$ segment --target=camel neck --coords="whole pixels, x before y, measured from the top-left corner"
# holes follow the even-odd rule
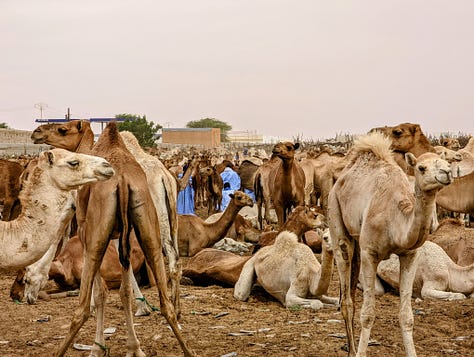
[[[237,214],[240,208],[236,206],[232,199],[231,201],[219,219],[215,222],[211,224],[214,228],[214,236],[210,237],[208,246],[215,243],[219,240],[225,237]]]
[[[425,191],[421,191],[417,185],[415,185],[415,202],[414,215],[411,226],[408,232],[406,243],[404,245],[406,249],[415,249],[421,246],[426,240],[431,223],[432,217],[435,207],[435,199],[437,190]]]

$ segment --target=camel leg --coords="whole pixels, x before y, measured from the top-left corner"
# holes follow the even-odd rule
[[[323,303],[317,299],[308,299],[303,296],[307,296],[308,290],[308,281],[309,281],[308,277],[298,273],[296,278],[291,284],[289,288],[285,297],[285,301],[284,305],[287,307],[295,306],[300,306],[304,308],[310,308],[315,310],[319,310],[323,307]]]
[[[134,277],[132,268],[130,267],[126,270],[122,267],[122,281],[120,289],[120,295],[122,304],[124,307],[124,311],[126,320],[126,324],[128,333],[127,340],[127,357],[145,357],[145,353],[141,350],[139,341],[136,334],[133,323],[132,308],[131,310],[132,302],[132,294],[131,281],[131,277]]]
[[[94,252],[86,252],[81,281],[79,300],[79,305],[74,312],[71,322],[70,329],[66,337],[57,352],[56,356],[63,356],[80,329],[90,316],[90,306],[92,295],[92,287],[95,276],[99,269],[101,261],[106,249],[108,241],[106,239],[101,250]]]
[[[399,290],[400,300],[400,315],[399,313],[400,326],[402,331],[402,335],[406,356],[411,357],[417,356],[413,339],[413,326],[414,322],[411,302],[414,280],[418,264],[417,257],[419,252],[415,249],[404,255],[399,256],[400,266],[400,286]]]
[[[255,256],[247,261],[244,265],[240,274],[239,278],[234,287],[234,292],[233,297],[241,301],[246,301],[250,295],[251,289],[256,278],[255,267]]]
[[[336,198],[329,194],[329,200],[334,200],[334,204],[328,203],[333,207],[333,211],[329,217],[329,222],[332,245],[334,257],[339,275],[340,285],[340,307],[345,323],[347,337],[349,350],[349,356],[355,356],[356,353],[354,331],[354,316],[355,310],[354,301],[355,285],[351,279],[354,274],[351,270],[353,269],[352,265],[354,257],[357,253],[355,251],[356,245],[354,240],[350,237],[345,229],[338,203]]]
[[[131,283],[132,288],[135,299],[137,306],[137,310],[134,316],[146,316],[150,315],[151,311],[150,307],[148,306],[142,293],[141,292],[132,269],[128,269],[129,278],[128,278]],[[114,245],[118,253],[119,247],[119,239],[113,239]]]
[[[457,293],[440,290],[436,283],[434,284],[426,283],[425,282],[421,291],[421,295],[423,299],[429,298],[432,299],[446,300],[450,301],[455,300],[461,300],[466,299],[466,295],[465,295],[461,293]]]
[[[364,357],[366,356],[371,331],[375,318],[375,288],[376,270],[378,262],[370,253],[364,250],[365,251],[361,251],[361,271],[364,273],[359,275],[363,280],[363,301],[360,314],[361,331],[358,348],[357,356]]]
[[[186,357],[195,356],[194,352],[188,347],[186,342],[183,337],[179,328],[176,313],[168,295],[167,282],[167,278],[162,247],[161,238],[156,235],[159,230],[159,226],[158,221],[149,220],[145,218],[150,216],[143,205],[136,206],[132,215],[133,225],[139,241],[148,263],[153,272],[157,285],[160,301],[161,314],[164,316],[175,335]]]
[[[96,321],[96,330],[94,344],[92,348],[90,356],[98,357],[104,355],[106,350],[105,339],[103,331],[104,331],[104,311],[107,294],[108,290],[103,282],[99,271],[94,278],[92,292],[92,299],[90,312],[95,311]]]

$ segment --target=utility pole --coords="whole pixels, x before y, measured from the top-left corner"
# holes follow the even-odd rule
[[[65,116],[65,118],[68,122],[70,119],[70,109],[68,106],[67,113]]]
[[[40,118],[43,119],[43,109],[47,108],[49,106],[45,103],[37,103],[33,106],[36,108],[40,110]]]

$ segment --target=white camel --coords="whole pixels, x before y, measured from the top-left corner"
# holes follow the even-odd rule
[[[375,318],[375,282],[377,266],[381,260],[389,258],[390,254],[398,254],[401,266],[400,281],[400,323],[406,356],[417,356],[413,340],[413,313],[411,307],[412,288],[416,270],[416,249],[425,242],[430,225],[437,192],[443,187],[453,181],[449,164],[434,153],[424,153],[417,158],[411,153],[405,154],[407,164],[414,169],[415,187],[409,182],[407,176],[396,162],[390,149],[391,141],[381,133],[375,132],[360,138],[354,142],[347,165],[332,188],[329,196],[328,217],[335,258],[338,270],[341,290],[341,311],[345,321],[350,356],[366,357],[370,334]],[[362,309],[360,313],[361,331],[358,348],[356,350],[354,332],[354,297],[360,268],[364,288]]]
[[[312,251],[307,245],[298,242],[298,237],[295,233],[284,231],[277,236],[273,245],[263,247],[248,260],[243,267],[239,278],[234,287],[234,297],[239,300],[246,301],[250,294],[255,278],[264,289],[286,307],[290,307],[296,305],[317,310],[323,307],[324,303],[333,305],[337,304],[339,299],[326,296],[332,273],[333,261],[333,254],[326,235],[323,245],[322,266],[318,261]]]
[[[33,263],[42,257],[52,244],[56,243],[74,213],[74,200],[70,191],[88,183],[106,180],[114,175],[114,171],[109,163],[105,159],[95,156],[75,153],[60,149],[54,149],[40,154],[37,165],[23,182],[23,187],[20,193],[20,198],[22,210],[18,218],[9,222],[0,221],[0,269],[9,270],[23,268]]]
[[[453,262],[444,250],[434,242],[426,241],[418,250],[417,265],[413,287],[413,295],[419,297],[426,299],[459,300],[467,298],[465,296],[474,297],[474,264],[464,267],[460,266]],[[378,266],[377,271],[378,277],[397,290],[400,288],[400,264],[396,255],[392,254],[389,259],[381,261]]]

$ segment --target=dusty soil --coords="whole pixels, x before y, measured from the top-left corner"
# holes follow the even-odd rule
[[[210,357],[229,356],[346,356],[344,349],[346,341],[344,323],[341,313],[335,308],[313,311],[302,309],[286,309],[262,290],[256,287],[248,302],[234,301],[232,289],[213,285],[208,287],[181,285],[182,313],[181,324],[183,333],[189,344],[200,356]],[[78,302],[77,296],[60,299],[40,300],[36,305],[16,304],[9,297],[9,291],[14,275],[2,275],[0,282],[0,356],[51,356],[67,332],[71,316]],[[474,299],[459,301],[413,300],[414,320],[414,340],[419,356],[474,356]],[[378,315],[372,331],[372,344],[369,348],[369,356],[405,356],[398,321],[399,297],[394,293],[387,293],[382,297],[378,297],[376,308]],[[158,311],[149,316],[135,318],[136,330],[146,356],[182,356],[181,349]],[[124,356],[126,352],[126,330],[118,290],[112,290],[109,294],[106,309],[106,327],[115,327],[117,331],[107,339],[110,356]],[[95,320],[92,316],[76,337],[75,343],[91,345],[94,339]],[[144,288],[143,292],[150,304],[159,306],[158,294],[155,288]],[[330,289],[330,296],[338,296],[338,277],[335,269]],[[358,317],[361,303],[361,294],[358,290],[356,298],[356,334],[359,330]],[[75,350],[71,346],[66,356],[88,356],[87,352]]]
[[[341,314],[334,308],[317,311],[284,308],[258,288],[247,303],[235,301],[232,296],[232,289],[218,286],[201,287],[182,285],[182,316],[181,323],[184,335],[193,349],[201,356],[220,356],[234,352],[233,356],[344,356],[345,330]],[[9,289],[14,275],[2,276],[0,283],[0,345],[2,356],[51,356],[68,330],[71,315],[78,301],[77,297],[39,301],[37,305],[17,304],[9,299]],[[474,300],[459,301],[412,301],[415,314],[414,338],[419,356],[472,356],[474,349]],[[398,296],[388,293],[377,299],[377,310],[379,314],[372,331],[373,346],[369,347],[370,356],[404,356],[398,321]],[[150,316],[135,318],[136,329],[144,351],[149,356],[178,356],[182,355],[173,334],[167,327],[164,319],[157,311]],[[118,290],[112,290],[109,295],[106,311],[106,327],[116,327],[117,331],[107,341],[111,356],[125,356],[126,332]],[[89,345],[93,343],[95,324],[95,319],[91,318],[84,326],[74,342]],[[146,297],[152,305],[159,306],[156,289],[143,289]],[[87,352],[79,351],[70,348],[66,356],[88,356]],[[333,274],[332,295],[337,295],[337,274]],[[357,293],[357,309],[359,309],[361,294]]]

